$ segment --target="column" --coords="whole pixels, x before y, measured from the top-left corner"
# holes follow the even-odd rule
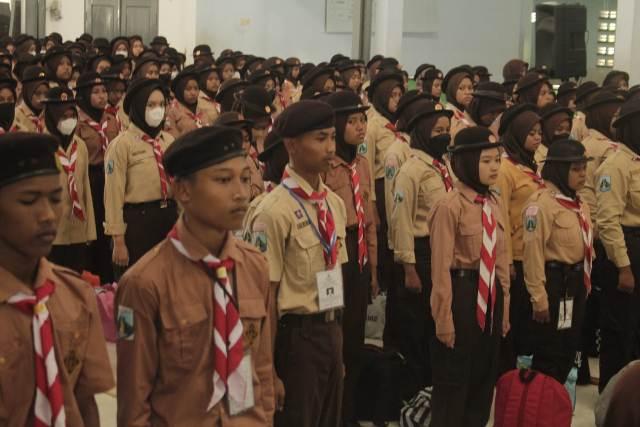
[[[618,0],[615,54],[615,69],[623,70],[629,72],[630,76],[631,84],[635,84],[640,83],[640,49],[640,4],[635,0]]]
[[[379,54],[400,59],[402,54],[403,22],[404,0],[377,0],[375,4],[373,30],[374,31],[371,55]]]

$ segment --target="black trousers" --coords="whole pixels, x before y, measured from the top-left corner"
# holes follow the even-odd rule
[[[375,179],[376,206],[380,222],[377,232],[378,258],[377,274],[380,288],[386,291],[393,282],[393,270],[394,266],[393,257],[393,251],[389,249],[388,242],[388,224],[386,216],[384,182],[384,178]]]
[[[276,427],[335,427],[341,424],[341,406],[343,395],[343,341],[341,325],[336,321],[326,322],[317,316],[307,316],[285,315],[280,319],[276,338],[275,357],[275,365],[278,376],[283,381],[286,392],[285,404],[283,412],[276,412],[275,423]]]
[[[432,419],[430,427],[485,427],[489,419],[493,398],[493,392],[497,379],[498,356],[499,352],[503,313],[503,294],[500,285],[496,280],[496,303],[492,323],[487,316],[486,327],[484,331],[478,325],[476,315],[478,284],[478,272],[462,277],[452,272],[452,311],[455,330],[455,345],[453,349],[448,348],[434,337],[431,341],[431,361],[433,369]]]
[[[123,212],[124,221],[127,225],[125,236],[125,241],[129,254],[129,267],[136,262],[147,252],[164,239],[172,228],[176,221],[178,216],[176,203],[171,199],[166,207],[161,207],[159,201],[137,204],[125,204]],[[124,273],[123,269],[114,265],[114,274],[117,280]]]
[[[429,343],[434,336],[435,327],[431,312],[430,299],[432,287],[431,274],[431,251],[428,237],[414,239],[414,250],[416,262],[416,269],[422,285],[422,291],[418,294],[408,291],[403,284],[398,289],[398,302],[395,315],[398,319],[399,335],[399,351],[406,358],[407,364],[412,373],[412,378],[416,381],[414,385],[407,387],[407,393],[412,394],[425,387],[432,384],[432,371],[429,348]]]
[[[517,355],[530,355],[532,351],[530,324],[532,316],[532,308],[529,295],[524,280],[524,274],[522,261],[514,261],[514,266],[516,274],[515,279],[511,280],[510,291],[510,307],[509,311],[510,325],[510,331],[502,341],[500,359],[500,363],[498,371],[500,375],[516,368],[517,360]]]
[[[583,321],[586,305],[586,291],[584,283],[584,274],[582,262],[573,266],[548,261],[545,266],[545,273],[546,281],[545,288],[548,298],[550,318],[550,322],[540,323],[530,319],[530,328],[533,347],[533,355],[532,368],[554,378],[563,385],[566,381],[567,377],[575,363],[576,353],[580,347]],[[558,330],[558,322],[560,309],[567,310],[566,299],[573,299],[573,304],[572,319],[571,328]]]
[[[367,307],[370,296],[371,270],[370,265],[366,263],[361,272],[358,260],[358,233],[356,225],[355,229],[347,229],[346,244],[349,262],[342,265],[345,307],[343,312],[342,323],[344,340],[343,353],[345,368],[343,407],[343,420],[348,421],[356,421],[356,400],[358,383],[363,367],[363,353]]]
[[[635,288],[631,295],[622,292],[617,289],[618,281],[618,269],[610,263],[608,275],[610,279],[602,283],[601,317],[601,333],[602,339],[600,351],[600,370],[599,391],[602,391],[608,382],[617,372],[631,361],[640,357],[639,345],[640,329],[640,228],[634,229],[623,227],[624,236],[631,267],[635,280]]]
[[[104,164],[89,165],[89,178],[96,224],[97,239],[90,243],[88,250],[88,269],[94,274],[98,275],[101,279],[101,283],[109,283],[113,282],[113,276],[111,242],[111,237],[104,234],[105,207],[104,206],[104,187],[105,179]]]
[[[58,245],[54,245],[47,259],[54,263],[71,269],[79,273],[81,273],[86,270],[88,264],[87,259],[88,249],[89,247],[87,243],[78,243],[80,244]]]

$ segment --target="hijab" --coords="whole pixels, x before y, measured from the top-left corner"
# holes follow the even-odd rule
[[[47,105],[45,109],[45,115],[44,113],[46,127],[50,134],[58,139],[62,148],[66,150],[73,138],[75,133],[75,131],[69,135],[63,135],[58,129],[58,124],[68,110],[73,110],[75,117],[77,117],[77,112],[75,107],[75,103],[68,102],[66,103],[52,103]]]
[[[604,135],[611,140],[614,138],[610,130],[612,119],[617,110],[620,108],[621,104],[617,103],[608,103],[597,106],[595,106],[587,111],[586,114],[585,124],[589,129],[593,129]]]
[[[473,81],[468,74],[463,72],[464,73],[458,73],[451,77],[448,83],[446,90],[447,102],[453,105],[461,111],[465,111],[465,107],[457,101],[456,96],[459,87],[462,82],[465,78],[469,78],[473,83]]]
[[[23,84],[23,101],[36,116],[40,115],[42,108],[37,109],[32,105],[31,99],[33,95],[39,86],[44,85],[48,87],[48,82],[41,80],[37,80]]]
[[[570,162],[558,162],[555,161],[551,162],[545,162],[541,172],[541,175],[544,180],[552,182],[564,195],[573,199],[576,197],[576,192],[569,187],[568,182],[569,174],[572,163]]]
[[[0,126],[7,132],[9,131],[14,120],[15,116],[15,102],[9,102],[5,103],[0,103]]]
[[[500,114],[506,110],[506,102],[491,98],[474,96],[469,106],[469,114],[473,121],[480,126],[490,126],[491,124],[487,125],[483,124],[481,119],[485,114],[496,113]]]
[[[101,86],[102,84],[95,85],[85,86],[77,89],[77,101],[78,107],[90,117],[94,121],[98,123],[102,120],[102,118],[104,111],[103,109],[93,107],[91,103],[91,95],[92,91],[95,86]]]
[[[151,93],[158,89],[163,93],[166,102],[167,97],[162,85],[158,81],[158,84],[148,85],[141,88],[134,94],[129,113],[129,117],[134,124],[148,135],[154,138],[160,133],[164,125],[164,120],[159,126],[152,128],[148,125],[145,119],[146,105]]]
[[[349,144],[345,141],[344,136],[349,115],[353,113],[342,113],[335,115],[335,125],[336,135],[335,139],[336,143],[336,155],[350,165],[356,157],[358,146]]]
[[[544,84],[545,85],[549,86],[549,83],[545,81],[541,81],[536,84],[522,91],[518,95],[518,103],[529,103],[537,106],[539,94]]]
[[[212,73],[216,73],[220,82],[221,82],[221,77],[217,69],[211,69],[201,73],[198,81],[200,90],[208,96],[209,98],[214,99],[217,93],[218,92],[213,92],[207,89],[207,81],[209,77]]]
[[[49,80],[57,83],[61,86],[67,86],[69,80],[61,80],[57,75],[57,70],[63,58],[67,57],[72,64],[73,62],[70,55],[65,52],[61,52],[55,55],[48,59],[48,61],[44,63],[44,67]]]
[[[403,88],[399,82],[395,80],[388,80],[379,84],[374,93],[372,102],[375,109],[379,113],[389,120],[391,123],[395,123],[396,120],[395,113],[391,113],[388,108],[389,100],[391,96],[392,91],[397,87]]]
[[[481,183],[479,175],[479,163],[482,150],[466,150],[453,155],[451,165],[454,173],[458,180],[468,186],[481,195],[489,195],[489,187]]]
[[[510,158],[520,164],[530,168],[533,172],[537,171],[537,165],[534,159],[535,153],[529,151],[523,148],[529,133],[535,124],[540,122],[540,117],[532,111],[528,110],[523,112],[514,118],[503,138],[504,147]]]
[[[429,116],[419,119],[411,131],[410,140],[410,144],[412,148],[422,151],[443,163],[443,156],[446,152],[439,149],[431,144],[431,133],[438,119],[444,115],[442,114],[434,114]]]
[[[196,114],[197,104],[197,100],[192,104],[187,103],[184,97],[184,92],[188,83],[192,81],[198,82],[197,76],[190,75],[180,79],[176,83],[176,89],[174,94],[176,99],[184,106],[189,109],[192,113]]]
[[[555,136],[555,130],[563,121],[567,121],[571,124],[571,117],[567,113],[563,111],[559,111],[558,113],[552,115],[547,118],[542,122],[543,137],[543,142],[546,147],[548,147],[557,139],[568,139],[570,135]]]

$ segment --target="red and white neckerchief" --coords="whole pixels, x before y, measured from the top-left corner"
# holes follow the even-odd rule
[[[449,173],[447,166],[442,163],[434,158],[432,162],[433,166],[438,170],[440,174],[445,186],[446,192],[450,192],[453,188],[453,182]]]
[[[514,160],[510,156],[505,153],[504,157],[521,171],[528,176],[537,184],[540,189],[545,187],[544,181],[540,175],[536,172],[535,172]]]
[[[107,104],[106,108],[105,106],[105,111],[115,117],[118,133],[122,132],[122,123],[118,115],[120,109],[118,105],[114,106]]]
[[[357,160],[354,160],[353,162],[347,165],[350,171],[351,185],[353,193],[355,207],[358,224],[358,260],[360,271],[362,271],[368,260],[368,256],[367,243],[365,237],[365,218],[364,205],[360,187],[360,177],[356,166]]]
[[[453,113],[455,119],[462,122],[466,127],[470,127],[472,125],[467,118],[463,111],[459,110],[457,107],[453,106],[452,105],[450,109]]]
[[[8,299],[8,303],[27,315],[32,316],[32,334],[34,353],[36,386],[34,407],[34,427],[65,427],[66,421],[63,392],[55,352],[55,345],[52,325],[48,309],[46,304],[55,289],[55,284],[48,279],[43,285],[35,289],[35,296],[22,293],[17,293]]]
[[[68,157],[64,149],[59,146],[57,151],[57,155],[60,163],[67,175],[68,192],[72,203],[72,215],[83,222],[85,217],[82,205],[80,204],[79,195],[77,190],[75,174],[77,162],[77,150],[78,142],[74,138],[71,142],[69,147],[70,153]]]
[[[247,389],[246,381],[238,369],[242,361],[244,353],[243,328],[238,309],[238,305],[234,299],[233,290],[228,275],[235,265],[232,259],[221,260],[210,254],[201,259],[192,257],[179,239],[176,226],[167,235],[178,252],[195,263],[203,267],[207,273],[213,280],[213,305],[214,357],[213,394],[209,403],[207,411],[211,410],[226,394],[235,402],[244,402]]]
[[[277,185],[270,181],[264,181],[264,185],[266,193],[270,193],[274,189],[278,186]]]
[[[153,150],[156,162],[158,169],[161,187],[162,197],[165,202],[168,198],[168,189],[169,181],[165,172],[163,161],[163,155],[164,153],[158,138],[152,138],[144,133],[141,137],[143,141],[151,145]]]
[[[337,236],[334,219],[326,201],[327,191],[320,192],[312,191],[309,195],[301,188],[296,180],[290,176],[287,170],[284,171],[282,182],[283,186],[296,196],[313,204],[317,209],[317,218],[319,235],[323,250],[326,265],[329,269],[333,269],[337,261]]]
[[[105,133],[108,123],[106,120],[101,124],[96,122],[90,118],[84,121],[88,126],[92,128],[99,136],[101,141],[101,146],[103,154],[105,154],[109,145],[109,141]]]
[[[44,120],[40,116],[36,116],[32,114],[28,116],[29,120],[33,123],[36,128],[36,132],[38,133],[42,133],[44,129]]]
[[[584,246],[584,284],[588,294],[590,293],[591,287],[591,275],[593,256],[593,232],[580,205],[580,200],[578,196],[574,199],[561,194],[555,194],[554,196],[558,203],[577,214],[581,228]]]
[[[394,133],[396,139],[400,140],[405,143],[408,143],[407,139],[398,131],[393,123],[389,122],[384,127]]]
[[[202,112],[194,113],[189,110],[185,108],[185,111],[188,117],[195,122],[196,128],[203,128],[202,115],[203,117]]]
[[[479,275],[476,315],[478,324],[483,331],[485,330],[488,303],[491,302],[491,309],[490,318],[492,323],[496,299],[496,291],[495,287],[496,277],[496,266],[495,268],[497,253],[496,249],[497,235],[497,222],[492,212],[488,196],[477,195],[475,199],[476,203],[482,204],[482,225],[483,229],[482,238],[482,244],[480,256]]]

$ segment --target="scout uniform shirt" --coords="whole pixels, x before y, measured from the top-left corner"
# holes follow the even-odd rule
[[[118,111],[117,115],[119,120],[120,120],[122,130],[126,130],[129,126],[130,124],[130,120],[128,115],[124,110],[123,105],[124,99],[124,95],[120,101],[119,100],[118,107]]]
[[[229,416],[226,396],[208,412],[207,408],[213,393],[214,359],[214,300],[212,279],[204,268],[180,253],[168,238],[142,257],[121,279],[116,297],[118,373],[118,425],[130,427],[141,426],[175,426],[202,427],[216,426],[259,427],[271,425],[275,408],[271,325],[275,323],[275,303],[264,257],[253,247],[237,239],[229,231],[219,259],[230,258],[235,264],[229,275],[238,305],[242,324],[245,354],[251,354],[251,369],[255,405],[238,416]],[[182,216],[176,224],[179,239],[192,256],[202,258],[209,253],[186,227]]]
[[[16,128],[16,131],[23,132],[42,133],[45,127],[44,120],[44,115],[43,111],[40,115],[36,116],[23,101],[15,108],[15,113],[14,124]]]
[[[597,212],[595,174],[597,169],[607,157],[613,154],[618,148],[619,144],[613,142],[595,129],[588,129],[587,136],[581,141],[585,148],[585,155],[588,157],[593,157],[593,161],[587,162],[586,171],[586,179],[584,187],[576,194],[587,204],[590,211],[590,216],[595,217]],[[595,229],[593,235],[597,235]]]
[[[414,238],[429,236],[429,229],[427,219],[435,203],[446,195],[447,191],[444,181],[440,173],[433,165],[434,158],[420,150],[413,149],[411,157],[403,164],[396,179],[393,211],[389,221],[390,234],[393,245],[395,261],[404,264],[415,264]]]
[[[542,166],[543,168],[543,163],[546,159],[548,152],[548,147],[541,143],[534,154],[534,159],[537,164],[538,164],[538,171],[537,169],[538,174],[541,174]]]
[[[215,122],[219,114],[219,104],[217,103],[201,90],[198,97],[197,111],[202,112],[203,116],[203,121],[207,123],[211,124]]]
[[[505,227],[508,231],[507,246],[510,265],[514,260],[522,261],[523,236],[522,209],[532,194],[539,189],[541,185],[535,182],[529,174],[535,173],[528,168],[520,164],[515,164],[506,157],[503,157],[501,163],[497,182],[495,188],[502,200],[501,204]]]
[[[95,121],[84,112],[84,111],[78,108],[78,123],[76,133],[85,143],[88,151],[89,165],[99,165],[103,163],[104,159],[103,141],[101,135],[88,124]],[[119,126],[114,115],[104,112],[99,124],[102,131],[110,143],[119,133]],[[96,197],[102,197],[102,195],[96,195]]]
[[[395,184],[399,170],[402,166],[412,154],[412,150],[410,146],[410,137],[402,132],[402,137],[395,140],[389,149],[384,159],[384,167],[385,173],[384,180],[385,202],[386,219],[391,217],[394,207]],[[393,239],[389,238],[389,248],[393,249]]]
[[[605,248],[608,257],[618,268],[631,265],[621,226],[634,227],[640,227],[640,157],[625,145],[620,144],[617,150],[610,156],[606,158],[595,174],[597,205],[597,214],[596,219],[599,230],[599,236]]]
[[[396,139],[396,134],[387,126],[392,125],[389,120],[376,111],[375,108],[370,108],[366,113],[368,119],[365,143],[360,146],[359,150],[359,154],[364,155],[368,160],[373,183],[376,179],[384,178],[385,173],[384,168],[384,161],[387,151]]]
[[[245,157],[250,170],[251,184],[250,195],[252,200],[259,195],[264,192],[264,185],[261,174],[259,161],[257,157],[257,152],[252,146],[250,149],[251,153]]]
[[[477,126],[476,124],[469,114],[465,110],[464,112],[459,109],[454,105],[449,102],[446,106],[447,110],[453,111],[453,115],[451,118],[451,123],[450,132],[452,140],[454,139],[456,134],[461,130],[467,128]]]
[[[105,192],[104,196],[105,208],[105,235],[125,235],[126,225],[123,218],[123,207],[125,203],[140,203],[161,200],[163,197],[160,176],[153,147],[142,139],[144,132],[138,128],[135,124],[131,123],[125,132],[112,141],[105,156]],[[157,136],[164,153],[174,139],[170,134],[162,131]],[[167,189],[169,198],[171,195],[170,185]]]
[[[74,171],[75,182],[75,186],[78,196],[78,200],[82,208],[84,219],[83,221],[73,214],[73,204],[69,189],[68,175],[63,167],[59,177],[62,189],[61,200],[63,211],[57,231],[57,235],[53,245],[65,245],[83,243],[96,240],[96,226],[93,203],[88,171],[88,155],[87,148],[83,140],[76,135],[74,135],[73,139],[65,151],[67,158],[71,157],[73,144],[77,142],[75,173]]]
[[[360,192],[362,199],[365,218],[365,240],[367,244],[368,251],[367,255],[369,263],[373,269],[377,266],[377,238],[375,216],[375,205],[371,197],[371,181],[369,173],[369,167],[367,159],[363,156],[357,155],[355,160],[356,164],[356,169],[359,175],[360,183]],[[331,170],[322,176],[324,183],[341,198],[344,203],[346,214],[346,228],[349,229],[355,227],[356,231],[358,226],[358,221],[353,189],[351,179],[351,172],[347,163],[342,159],[336,156],[332,162],[332,166]],[[358,259],[352,261],[358,262]]]
[[[572,139],[582,142],[583,139],[587,137],[589,130],[586,125],[586,117],[584,113],[578,110],[574,115],[572,122],[571,134],[570,135]]]
[[[39,263],[35,289],[51,279],[56,288],[46,304],[52,324],[55,355],[64,396],[63,400],[67,427],[91,427],[85,425],[77,401],[91,398],[96,394],[106,392],[115,386],[106,348],[100,315],[96,303],[94,290],[73,271],[53,264],[42,258]],[[0,335],[0,425],[7,427],[33,426],[33,405],[36,393],[36,380],[32,323],[32,316],[27,315],[8,303],[9,298],[18,293],[33,295],[33,290],[5,269],[0,267],[0,320],[3,329]]]
[[[196,113],[194,114],[191,110],[181,103],[175,100],[168,105],[164,130],[171,134],[175,138],[176,138],[198,128],[212,124],[205,121],[203,113],[196,106]]]
[[[314,230],[318,230],[316,205],[301,199],[302,207],[283,185],[280,185],[265,197],[256,210],[250,226],[255,236],[259,236],[264,242],[264,250],[269,266],[269,274],[271,282],[279,282],[277,304],[279,318],[288,313],[303,315],[319,313],[317,282],[316,274],[327,270],[321,242]],[[338,257],[337,266],[347,262],[348,258],[344,242],[345,236],[346,210],[342,199],[321,182],[318,191],[327,191],[326,202],[334,218],[337,240]],[[313,190],[308,183],[287,165],[286,170],[289,175],[296,180],[302,189],[309,193]],[[311,223],[303,211],[308,213]]]
[[[451,269],[465,269],[478,270],[483,237],[482,214],[482,204],[474,202],[477,194],[474,190],[460,182],[456,182],[454,190],[439,200],[429,215],[428,224],[431,231],[431,242],[437,242],[437,250],[432,250],[431,263],[433,287],[431,297],[431,306],[437,334],[454,333],[454,325],[451,308],[452,300],[452,292]],[[509,313],[509,290],[510,284],[509,261],[506,249],[507,236],[505,230],[499,198],[492,194],[489,203],[497,223],[496,258],[496,275],[503,290],[504,304],[504,313]],[[433,227],[434,212],[442,208],[446,213],[445,226]]]
[[[530,296],[534,311],[543,311],[549,309],[546,289],[545,262],[554,261],[570,265],[578,263],[584,260],[585,249],[581,225],[576,213],[560,204],[555,198],[556,194],[562,195],[555,185],[547,181],[547,188],[539,190],[531,196],[522,213],[524,226],[523,266],[525,283]],[[591,221],[588,206],[581,202],[581,209],[590,225]]]

